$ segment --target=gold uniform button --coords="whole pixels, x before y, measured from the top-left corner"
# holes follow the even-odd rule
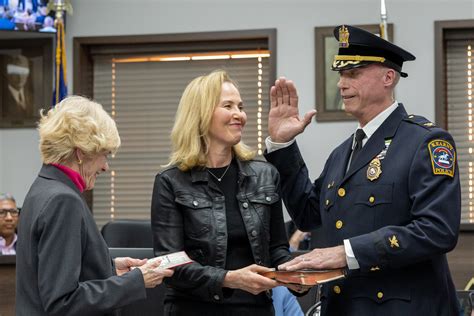
[[[345,189],[343,188],[339,188],[338,193],[338,194],[340,197],[344,197],[346,193]]]
[[[382,299],[384,295],[383,292],[378,292],[377,294],[377,298]]]
[[[372,203],[376,202],[375,201],[375,197],[374,196],[370,196],[369,198],[369,202]]]
[[[335,225],[337,229],[341,229],[343,225],[343,222],[341,220],[337,220]]]
[[[325,202],[326,206],[328,206],[330,202],[331,201],[327,200]]]
[[[333,287],[333,290],[336,294],[340,294],[341,292],[341,291],[340,287],[336,285],[336,286]]]

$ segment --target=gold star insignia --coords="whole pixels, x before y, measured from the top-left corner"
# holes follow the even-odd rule
[[[390,245],[393,249],[393,247],[397,247],[398,249],[399,245],[398,241],[395,235],[393,235],[390,239],[390,237],[388,238],[390,243]]]

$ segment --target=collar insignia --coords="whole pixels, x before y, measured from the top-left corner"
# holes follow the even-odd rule
[[[390,243],[390,247],[398,247],[396,248],[400,247],[399,244],[399,243],[395,235],[393,235],[390,239],[390,237],[388,238]]]

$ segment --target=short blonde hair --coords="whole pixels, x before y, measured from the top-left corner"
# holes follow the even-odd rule
[[[177,111],[173,128],[171,133],[172,149],[169,162],[167,166],[175,165],[181,170],[185,171],[197,166],[202,167],[206,166],[209,147],[209,130],[214,110],[219,103],[223,83],[226,82],[232,83],[238,89],[237,83],[231,79],[227,72],[222,70],[218,70],[210,73],[210,74],[198,77],[191,81],[185,89],[181,98]],[[250,160],[255,156],[255,152],[248,147],[242,142],[233,146],[233,153],[241,160]]]
[[[41,118],[38,127],[40,138],[40,142],[39,147],[42,160],[44,164],[57,163],[64,163],[74,160],[74,152],[76,148],[81,150],[88,158],[103,152],[110,152],[115,153],[120,145],[120,139],[116,125],[114,121],[103,108],[101,105],[86,98],[81,96],[68,96],[45,114],[41,113]]]

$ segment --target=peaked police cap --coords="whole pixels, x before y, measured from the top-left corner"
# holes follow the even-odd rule
[[[416,57],[407,51],[387,41],[372,33],[356,27],[348,25],[342,25],[334,28],[334,35],[339,43],[338,55],[334,56],[334,61],[331,70],[338,71],[364,66],[373,63],[380,63],[399,72],[402,77],[407,77],[406,73],[402,72],[402,68],[403,62],[408,61],[415,60]]]

